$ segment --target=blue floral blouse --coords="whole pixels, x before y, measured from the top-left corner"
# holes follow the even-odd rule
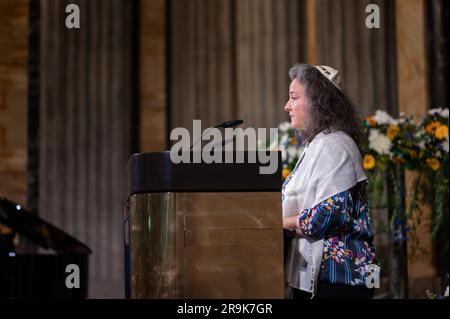
[[[317,239],[324,239],[324,248],[319,281],[349,285],[365,285],[367,275],[371,272],[367,265],[376,264],[372,226],[364,186],[366,182],[360,182],[351,189],[335,195],[312,208],[302,211],[299,216],[299,226],[306,237]]]

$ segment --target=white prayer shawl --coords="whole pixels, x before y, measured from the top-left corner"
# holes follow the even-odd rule
[[[341,130],[327,134],[323,132],[317,135],[305,149],[304,157],[298,168],[284,189],[283,217],[298,215],[306,209],[312,208],[326,199],[341,192],[348,190],[359,182],[367,179],[363,169],[361,156],[357,146],[353,139]],[[286,265],[286,278],[288,286],[315,294],[323,254],[324,240],[314,240],[306,238],[293,239]]]

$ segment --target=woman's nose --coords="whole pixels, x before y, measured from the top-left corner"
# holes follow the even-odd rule
[[[291,111],[290,110],[290,104],[288,100],[284,107],[284,110],[287,112]]]

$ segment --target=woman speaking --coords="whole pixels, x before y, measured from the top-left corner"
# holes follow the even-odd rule
[[[365,138],[360,122],[352,104],[343,92],[339,72],[331,67],[302,64],[290,68],[289,75],[292,81],[289,88],[289,100],[283,109],[290,114],[291,125],[302,135],[306,142],[306,147],[296,166],[283,185],[283,228],[296,231],[296,235],[292,242],[286,261],[286,279],[294,299],[315,298],[373,298],[372,279],[380,273],[376,265],[372,226],[365,190],[367,178],[362,167],[362,148]]]

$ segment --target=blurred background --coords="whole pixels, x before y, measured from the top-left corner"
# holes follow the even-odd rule
[[[361,115],[366,116],[383,109],[395,117],[401,112],[419,118],[429,109],[449,106],[449,1],[443,0],[122,0],[0,0],[0,172],[0,197],[7,198],[90,246],[88,298],[124,298],[123,215],[127,185],[126,164],[131,153],[168,150],[170,129],[181,126],[191,128],[193,119],[201,119],[204,126],[211,126],[229,119],[243,119],[246,127],[276,127],[287,118],[283,108],[288,96],[289,79],[287,73],[292,64],[301,62],[330,65],[342,72],[345,91],[356,104]],[[439,293],[448,269],[448,255],[438,258],[429,232],[418,228],[419,240],[424,248],[423,255],[408,259],[409,297],[424,298],[426,289]],[[68,29],[65,24],[68,4],[78,4],[80,11],[80,29]],[[374,3],[380,8],[380,28],[366,28],[366,6]],[[389,298],[389,277],[382,274],[382,286],[378,294]],[[381,255],[387,250],[388,240],[381,234],[375,239]],[[14,240],[26,251],[36,251],[34,245],[19,236]],[[2,225],[3,235],[11,231]],[[383,218],[384,214],[375,214],[374,218]],[[427,213],[422,227],[426,227]]]

